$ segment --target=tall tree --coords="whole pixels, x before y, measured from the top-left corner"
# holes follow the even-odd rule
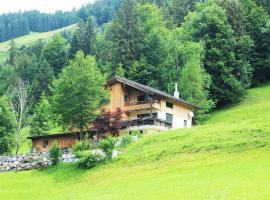
[[[14,65],[15,63],[15,58],[17,53],[17,49],[14,39],[11,39],[11,40],[9,44],[10,47],[8,53],[9,51],[9,56],[7,62],[9,64]]]
[[[73,57],[76,53],[77,51],[81,50],[83,51],[85,55],[93,55],[94,53],[94,45],[96,37],[95,29],[92,17],[91,18],[90,16],[86,22],[86,24],[82,19],[78,25],[78,27],[72,39],[70,52],[70,56]]]
[[[203,48],[201,44],[191,43],[186,43],[184,49],[185,47],[185,53],[184,55],[186,62],[183,67],[179,84],[180,85],[179,90],[182,98],[194,104],[199,106],[200,108],[196,110],[195,119],[197,123],[201,121],[205,118],[207,113],[213,108],[214,102],[210,99],[209,94],[209,90],[211,82],[211,77],[204,71],[202,60]]]
[[[17,155],[21,147],[24,143],[25,141],[23,137],[22,136],[22,131],[28,124],[29,111],[31,106],[31,100],[28,92],[29,88],[28,89],[28,84],[23,81],[22,79],[18,78],[11,89],[10,94],[10,102],[13,113],[16,119],[16,123],[17,127],[16,126],[15,143],[15,151],[16,155]]]
[[[42,56],[49,64],[52,68],[56,76],[62,71],[63,67],[67,64],[68,58],[68,47],[67,43],[63,37],[59,34],[56,34],[51,41],[47,43],[42,52]]]
[[[236,51],[236,42],[233,31],[227,20],[227,17],[224,10],[213,1],[207,2],[209,3],[201,4],[195,12],[189,15],[183,24],[184,38],[196,41],[203,40],[205,47],[205,58],[204,65],[206,70],[211,76],[213,83],[210,89],[211,98],[219,104],[226,104],[240,100],[244,93],[244,84],[238,78],[236,75],[241,68],[238,64],[235,53]]]
[[[86,128],[88,128],[89,124],[95,117],[97,108],[100,106],[101,100],[105,98],[106,92],[104,88],[104,84],[105,80],[96,66],[95,58],[90,56],[84,56],[83,52],[79,51],[76,55],[74,60],[64,69],[59,78],[53,82],[53,92],[52,105],[54,113],[60,117],[60,120],[63,125],[78,129],[82,132]]]
[[[11,110],[11,108],[7,97],[2,96],[1,98],[0,96],[0,155],[8,153],[10,153],[12,149],[14,146],[14,136],[15,132],[16,124],[15,118]]]
[[[109,57],[113,74],[114,72],[115,74],[116,68],[121,63],[123,67],[127,72],[132,65],[134,61],[140,58],[141,50],[143,46],[143,40],[142,33],[139,26],[139,20],[137,11],[136,7],[137,5],[135,0],[125,0],[122,6],[117,13],[117,14],[111,25],[108,27],[107,34],[107,38],[109,41],[109,50],[110,48]]]
[[[258,83],[266,81],[270,79],[270,42],[269,38],[270,32],[270,27],[269,23],[270,19],[266,12],[262,7],[258,7],[253,0],[240,0],[244,10],[245,18],[245,29],[247,33],[253,41],[254,46],[249,57],[249,60],[254,69],[253,76],[253,84],[258,84]]]

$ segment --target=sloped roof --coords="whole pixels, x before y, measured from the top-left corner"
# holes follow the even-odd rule
[[[131,87],[143,92],[151,95],[156,96],[164,97],[171,100],[188,106],[194,108],[199,108],[199,107],[180,98],[177,98],[164,92],[154,88],[138,83],[119,76],[115,76],[109,80],[106,85],[109,86],[113,85],[116,82],[120,82]]]

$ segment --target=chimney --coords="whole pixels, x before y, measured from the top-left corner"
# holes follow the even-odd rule
[[[175,98],[179,98],[178,84],[176,83],[175,82],[175,87],[174,96]]]

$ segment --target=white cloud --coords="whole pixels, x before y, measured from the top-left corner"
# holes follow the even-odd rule
[[[81,5],[94,2],[96,0],[0,0],[0,13],[15,12],[21,10],[21,11],[30,10],[36,9],[42,12],[46,12],[51,13],[57,10],[70,10],[73,8],[79,8]]]

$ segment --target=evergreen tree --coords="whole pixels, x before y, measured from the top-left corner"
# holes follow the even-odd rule
[[[219,104],[227,104],[231,102],[235,102],[240,100],[244,93],[244,84],[238,78],[236,74],[240,69],[239,62],[237,62],[235,53],[236,51],[236,42],[233,31],[227,20],[224,10],[212,1],[199,6],[196,12],[189,15],[183,24],[184,38],[196,41],[203,40],[205,47],[205,57],[204,66],[206,70],[211,76],[213,83],[210,89],[211,98]]]
[[[12,39],[9,44],[10,48],[9,49],[9,57],[7,61],[8,64],[14,65],[15,63],[15,59],[17,51],[17,49],[14,39]]]
[[[70,55],[72,58],[76,53],[77,51],[81,50],[83,51],[85,55],[93,55],[94,53],[94,45],[96,37],[96,35],[93,20],[90,16],[85,24],[84,21],[81,20],[75,33],[73,36],[71,44]]]
[[[62,71],[63,67],[67,64],[68,60],[68,48],[67,44],[65,40],[60,34],[56,34],[51,41],[47,43],[42,52],[42,58],[46,60],[49,64],[52,69],[53,69],[55,76],[56,76]]]
[[[250,54],[249,60],[254,69],[253,76],[253,84],[258,84],[258,83],[266,81],[270,79],[270,42],[269,38],[270,32],[270,26],[269,24],[270,18],[262,7],[258,7],[253,0],[240,0],[244,9],[245,18],[245,30],[252,40],[254,45]]]
[[[143,39],[141,31],[139,25],[139,20],[137,11],[136,7],[137,5],[135,0],[124,0],[123,4],[112,23],[108,28],[107,33],[107,38],[109,41],[109,47],[110,51],[108,56],[110,60],[111,66],[111,73],[114,74],[118,65],[121,64],[126,71],[131,67],[134,61],[140,58],[141,50],[143,46]]]
[[[50,103],[48,101],[45,95],[46,94],[42,94],[39,102],[34,111],[34,113],[31,124],[30,123],[31,129],[30,134],[33,136],[41,135],[46,134],[45,132],[50,130],[53,126],[54,125],[52,121],[53,117],[52,116]]]

